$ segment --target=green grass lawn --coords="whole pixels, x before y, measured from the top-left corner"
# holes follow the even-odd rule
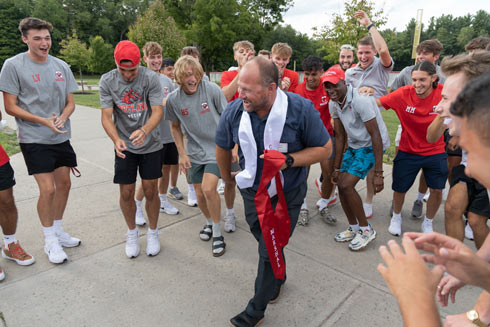
[[[396,114],[393,110],[386,110],[382,109],[382,116],[387,128],[390,139],[390,147],[386,151],[383,159],[385,163],[392,164],[395,154],[395,138],[397,130],[399,124],[399,120]]]
[[[8,132],[10,131],[7,127],[7,132],[4,131],[0,133],[0,143],[7,153],[10,156],[16,153],[20,152],[20,149],[15,131]]]
[[[100,109],[100,106],[99,91],[93,90],[92,91],[88,91],[89,93],[90,94],[86,94],[74,93],[74,99],[76,104],[91,107]]]

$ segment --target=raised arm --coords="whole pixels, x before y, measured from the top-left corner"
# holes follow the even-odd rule
[[[372,23],[369,17],[364,11],[360,10],[355,13],[354,15],[357,19],[359,23],[365,26],[366,28],[369,27],[369,30],[368,30],[373,40],[376,50],[378,53],[382,64],[386,67],[391,67],[392,61],[387,44],[377,29],[375,25],[370,26]]]

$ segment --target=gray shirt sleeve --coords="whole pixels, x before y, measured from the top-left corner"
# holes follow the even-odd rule
[[[101,108],[113,108],[114,104],[112,96],[109,90],[111,89],[107,86],[107,79],[103,75],[99,83],[99,96],[100,100]]]
[[[412,75],[410,74],[411,66],[409,66],[402,69],[402,70],[397,76],[391,85],[391,88],[393,91],[396,90],[401,87],[405,86],[407,81],[407,74]]]
[[[163,90],[162,88],[157,74],[149,74],[149,91],[148,96],[150,104],[150,106],[162,106],[163,102]]]
[[[180,92],[177,90],[168,95],[166,105],[165,116],[165,120],[176,122],[179,122],[179,120],[175,113],[175,107],[174,100],[177,96],[176,92]]]
[[[213,83],[210,85],[212,85],[213,99],[215,107],[219,114],[222,114],[226,107],[228,102],[227,102],[225,97],[222,91],[219,87],[219,86]]]
[[[331,118],[338,119],[339,117],[337,113],[337,111],[335,107],[335,106],[331,100],[329,102],[329,110],[331,117]]]
[[[19,79],[16,72],[15,67],[8,59],[4,64],[1,70],[0,75],[0,90],[13,95],[18,96],[20,92],[20,86]]]

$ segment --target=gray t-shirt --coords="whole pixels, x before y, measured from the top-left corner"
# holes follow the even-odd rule
[[[405,67],[400,73],[399,73],[390,86],[393,91],[396,90],[401,87],[412,84],[412,79],[411,75],[414,65],[413,65]],[[438,75],[440,84],[444,84],[446,78],[442,72],[442,71],[439,65],[436,65],[436,74]]]
[[[355,67],[350,68],[346,71],[345,76],[345,81],[350,84],[355,88],[359,88],[363,86],[367,86],[374,89],[374,95],[376,99],[387,94],[388,93],[387,88],[390,73],[393,69],[394,65],[393,59],[391,59],[391,65],[385,68],[378,57],[374,57],[374,61],[370,66],[363,70],[359,64]]]
[[[336,118],[340,119],[342,123],[348,138],[348,146],[349,146],[355,149],[372,146],[371,137],[365,126],[365,122],[376,118],[376,119],[381,136],[383,145],[383,150],[386,150],[390,146],[390,142],[388,132],[379,110],[376,104],[375,97],[371,96],[363,95],[358,94],[358,89],[353,88],[351,85],[348,85],[346,102],[342,110],[337,102],[330,100],[329,103],[329,110],[332,118]]]
[[[168,96],[166,107],[166,119],[172,121],[180,123],[187,139],[186,150],[190,160],[195,163],[200,164],[216,163],[216,154],[215,135],[220,116],[227,104],[227,101],[218,85],[203,80],[199,85],[198,89],[193,95],[187,95],[182,88],[177,89]]]
[[[128,151],[137,154],[144,154],[154,152],[161,149],[162,145],[160,140],[159,129],[156,128],[148,134],[143,145],[139,146],[133,145],[129,138],[132,133],[143,126],[148,120],[152,114],[151,106],[162,106],[163,98],[163,93],[158,75],[145,67],[139,65],[139,72],[137,77],[131,82],[125,82],[118,70],[114,69],[106,74],[102,75],[100,82],[100,100],[102,108],[113,108],[113,114],[115,126],[119,136],[126,144]]]
[[[6,60],[0,74],[0,90],[7,93],[17,96],[17,105],[30,113],[39,117],[50,118],[54,112],[57,116],[61,115],[66,105],[66,99],[69,94],[79,89],[68,65],[64,61],[49,55],[46,63],[38,63],[34,61],[24,52]],[[18,138],[20,143],[59,144],[71,139],[71,126],[69,118],[65,123],[64,128],[68,133],[60,134],[52,131],[49,127],[36,123],[15,118],[18,126]]]
[[[162,144],[166,144],[174,142],[173,137],[171,133],[170,126],[170,122],[165,119],[166,106],[163,110],[164,112],[164,116],[159,125],[160,139]],[[176,89],[176,85],[166,76],[162,74],[159,74],[159,78],[160,82],[163,92],[163,97],[166,98],[172,92]]]

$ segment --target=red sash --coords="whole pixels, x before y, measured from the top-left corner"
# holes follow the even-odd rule
[[[288,243],[291,230],[290,223],[290,219],[282,187],[280,173],[280,169],[285,161],[285,156],[276,150],[264,150],[264,162],[262,175],[260,184],[254,199],[259,220],[263,236],[273,270],[275,278],[284,280],[285,276],[285,262],[282,254],[282,250]],[[278,201],[274,212],[269,195],[267,188],[268,185],[275,176],[275,178]]]

